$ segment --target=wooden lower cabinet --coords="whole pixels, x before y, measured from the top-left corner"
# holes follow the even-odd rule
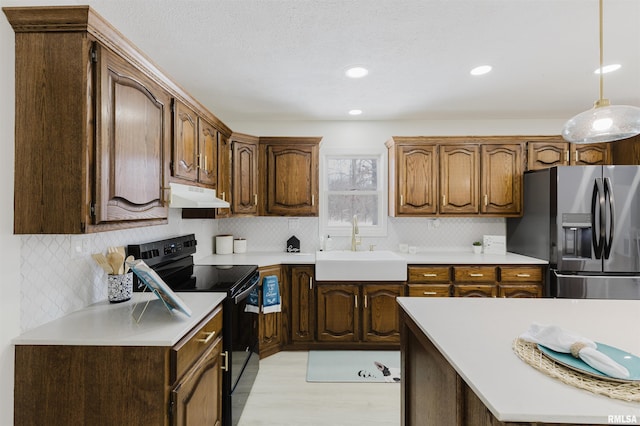
[[[313,265],[306,265],[304,266],[292,266],[290,277],[290,290],[291,334],[290,338],[293,343],[315,342],[316,306],[314,275],[315,270]]]
[[[14,425],[165,425],[213,426],[221,424],[222,368],[222,307],[217,307],[173,347],[157,346],[83,346],[61,345],[15,345]]]
[[[542,297],[544,285],[544,266],[537,265],[408,265],[408,296],[415,297]]]
[[[283,332],[282,321],[282,312],[278,312],[266,313],[260,312],[259,317],[259,347],[260,359],[279,351],[282,343],[282,336]],[[276,276],[280,285],[282,299],[283,277],[280,265],[275,265],[259,268],[260,276],[260,288],[262,288],[262,280],[268,276]],[[259,302],[259,306],[262,306],[262,291],[260,291]]]
[[[395,298],[404,295],[403,284],[379,283],[375,284],[345,283],[328,283],[322,282],[317,284],[317,341],[322,342],[380,342],[398,344],[399,340],[398,309]]]

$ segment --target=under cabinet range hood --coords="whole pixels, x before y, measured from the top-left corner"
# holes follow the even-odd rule
[[[186,185],[174,183],[170,183],[170,199],[169,208],[230,208],[230,203],[216,197],[216,191],[212,189]]]

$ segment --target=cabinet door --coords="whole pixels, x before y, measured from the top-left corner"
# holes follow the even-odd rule
[[[605,165],[610,164],[610,143],[595,143],[593,144],[571,144],[571,165]]]
[[[404,289],[403,285],[375,284],[362,285],[363,307],[362,305],[363,321],[363,327],[362,340],[368,342],[377,342],[400,343],[399,313],[396,298],[404,295]]]
[[[517,215],[521,213],[522,159],[522,146],[518,144],[510,145],[482,145],[481,150],[482,184],[481,189],[482,198],[481,205],[481,214]]]
[[[315,339],[315,306],[316,304],[314,286],[314,266],[295,266],[291,268],[291,338],[293,342],[313,342]]]
[[[99,50],[97,71],[99,84],[97,92],[97,133],[96,176],[97,180],[95,214],[97,223],[128,220],[168,218],[168,211],[165,200],[167,152],[170,138],[170,96],[150,79],[120,57],[104,48]]]
[[[498,287],[497,297],[520,298],[537,298],[542,297],[542,286],[538,284],[531,283],[525,284],[507,284],[501,283]]]
[[[479,209],[478,197],[479,183],[479,145],[442,145],[439,150],[440,160],[440,205],[439,210],[441,214],[471,214],[478,213]]]
[[[266,144],[265,149],[266,160],[265,215],[306,216],[318,216],[318,211],[317,199],[318,195],[318,157],[319,153],[318,144],[297,144],[293,142],[289,144]]]
[[[218,137],[219,133],[213,125],[201,117],[199,117],[198,124],[199,135],[198,139],[199,153],[200,155],[198,179],[200,183],[206,184],[211,187],[216,188],[217,184],[217,166],[218,168],[217,151]]]
[[[569,165],[569,144],[565,142],[539,142],[531,141],[527,143],[528,159],[527,170],[538,170],[556,166],[565,165]]]
[[[232,140],[232,183],[233,187],[232,204],[232,213],[235,215],[258,215],[258,145],[256,139],[256,143],[248,143]]]
[[[173,157],[173,175],[180,178],[191,181],[197,181],[198,175],[198,159],[199,155],[198,142],[198,117],[194,111],[179,101],[174,100],[174,133],[173,148],[174,152]]]
[[[437,213],[437,192],[438,184],[437,161],[437,145],[424,145],[406,146],[400,145],[398,149],[397,172],[398,192],[397,209],[398,215],[417,215],[422,214],[431,215]]]
[[[282,312],[262,313],[259,314],[259,350],[261,358],[277,352],[282,342]],[[280,285],[281,299],[283,295],[282,289],[283,283],[280,265],[274,265],[276,266],[260,267],[260,286],[262,286],[262,281],[265,276],[276,276]],[[260,294],[259,306],[262,306],[262,290]]]
[[[317,290],[317,331],[318,341],[329,342],[355,342],[359,341],[359,323],[357,314],[359,311],[359,286],[356,284],[352,285],[346,284],[327,284],[323,283],[318,285]]]
[[[488,284],[455,284],[453,287],[453,295],[456,297],[497,297],[497,289],[496,285]]]
[[[231,143],[228,137],[220,133],[218,140],[218,172],[217,195],[220,198],[225,201],[231,202],[231,158],[232,154],[231,149]],[[230,217],[231,213],[231,208],[217,208],[215,214],[217,218],[223,218]]]
[[[222,425],[222,375],[221,362],[222,340],[219,338],[202,356],[177,384],[171,389],[172,415],[172,425],[176,426],[207,425]]]

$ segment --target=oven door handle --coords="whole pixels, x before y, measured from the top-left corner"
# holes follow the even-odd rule
[[[247,297],[250,292],[258,285],[259,281],[259,275],[256,275],[257,279],[254,279],[254,282],[246,289],[234,297],[234,302],[236,305],[242,300]]]

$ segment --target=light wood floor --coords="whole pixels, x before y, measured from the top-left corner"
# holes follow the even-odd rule
[[[238,426],[302,426],[313,425],[324,426],[328,425],[339,426],[383,425],[388,426],[400,425],[400,384],[392,383],[306,383],[306,375],[308,352],[280,352],[260,361],[259,372],[248,399]]]

